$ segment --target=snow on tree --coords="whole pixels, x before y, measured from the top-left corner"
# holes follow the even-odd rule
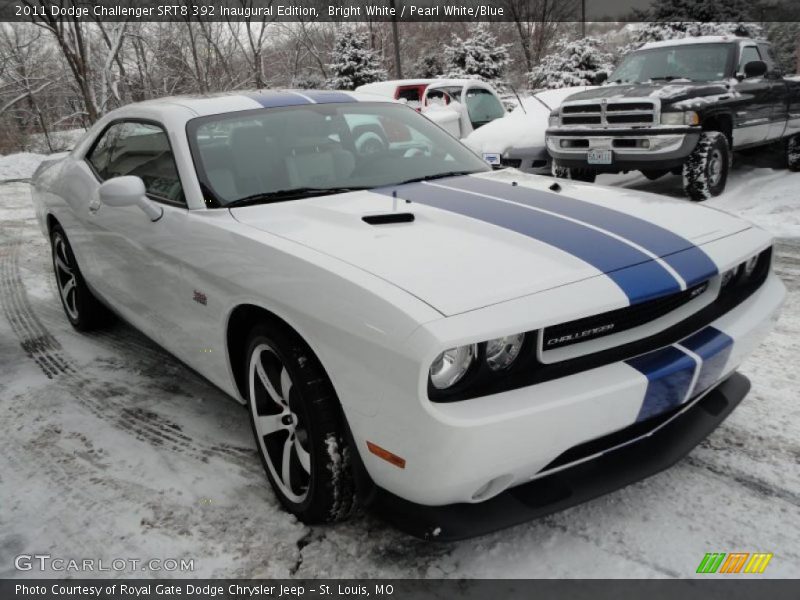
[[[332,55],[332,62],[328,66],[331,70],[332,76],[328,81],[328,87],[332,89],[344,89],[351,90],[365,84],[387,79],[387,72],[381,65],[381,61],[374,51],[369,48],[368,35],[352,31],[344,31],[337,37]]]
[[[416,75],[421,78],[436,78],[441,76],[444,71],[440,53],[436,51],[436,53],[425,54],[420,57],[414,65],[413,70]]]
[[[634,28],[634,34],[632,42],[623,48],[620,54],[624,54],[648,42],[709,35],[732,35],[756,38],[763,36],[763,29],[759,24],[748,21],[754,5],[753,0],[659,0],[650,11],[644,13],[649,21]]]
[[[465,39],[453,33],[449,44],[443,49],[444,70],[447,77],[458,78],[475,78],[490,81],[500,78],[509,62],[509,44],[498,44],[497,39],[485,23],[478,23],[471,26]]]
[[[571,41],[562,39],[556,46],[555,51],[547,56],[528,73],[529,84],[532,89],[557,89],[570,86],[593,85],[596,77],[599,73],[610,73],[613,68],[612,61],[612,55],[602,50],[599,39],[587,37]]]

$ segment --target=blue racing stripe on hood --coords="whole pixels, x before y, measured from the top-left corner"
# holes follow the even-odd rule
[[[537,208],[557,213],[606,230],[634,243],[658,256],[673,268],[685,280],[688,287],[706,280],[719,273],[716,265],[703,251],[688,240],[656,224],[614,209],[567,196],[478,177],[461,177],[445,181],[446,185],[472,192],[491,195]]]
[[[357,102],[356,98],[343,92],[336,91],[302,90],[302,94],[315,102],[320,104],[335,103],[348,103]]]
[[[291,106],[312,104],[309,100],[299,95],[288,92],[271,90],[260,91],[244,94],[247,97],[259,103],[262,107],[269,108],[277,108]]]
[[[532,211],[524,207],[446,189],[416,183],[390,188],[375,189],[374,192],[390,195],[396,190],[399,197],[421,204],[452,212],[510,230],[553,246],[591,265],[606,275],[620,287],[632,304],[680,291],[680,286],[673,276],[662,266],[640,251],[621,241],[596,230],[553,215]]]

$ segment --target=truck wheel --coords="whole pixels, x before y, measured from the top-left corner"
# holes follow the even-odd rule
[[[796,134],[788,138],[785,143],[785,147],[786,165],[789,170],[794,171],[800,171],[800,134]]]
[[[730,152],[727,139],[723,133],[714,131],[702,132],[697,145],[687,159],[683,166],[683,188],[688,197],[694,201],[702,201],[720,194],[724,191],[730,165]]]
[[[553,177],[593,183],[595,181],[597,173],[594,170],[586,168],[572,168],[559,166],[554,163],[552,169]]]

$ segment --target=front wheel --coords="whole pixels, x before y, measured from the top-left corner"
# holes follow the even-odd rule
[[[333,388],[321,365],[307,345],[288,328],[279,324],[265,323],[254,328],[248,342],[246,369],[251,422],[261,460],[274,491],[282,505],[302,521],[309,524],[339,521],[349,516],[355,505],[355,489],[350,466],[350,449],[347,440],[344,418]]]
[[[595,181],[597,173],[593,170],[588,168],[575,168],[560,166],[553,163],[552,170],[553,176],[557,178],[569,179],[591,183]]]
[[[692,201],[702,201],[721,194],[725,188],[730,165],[731,154],[726,136],[722,132],[708,131],[702,133],[697,145],[685,162],[682,169],[684,191]]]

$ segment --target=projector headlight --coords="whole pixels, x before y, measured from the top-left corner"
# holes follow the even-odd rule
[[[521,349],[525,338],[525,333],[501,337],[491,340],[486,343],[486,355],[485,359],[488,367],[493,371],[499,371],[510,367],[519,355]]]
[[[477,353],[477,344],[471,344],[446,350],[436,357],[429,370],[431,383],[436,389],[443,390],[451,387],[461,380],[468,371],[476,359]]]
[[[699,115],[693,111],[673,111],[671,112],[663,112],[661,115],[661,125],[668,125],[679,126],[684,125],[698,125],[700,122]]]

